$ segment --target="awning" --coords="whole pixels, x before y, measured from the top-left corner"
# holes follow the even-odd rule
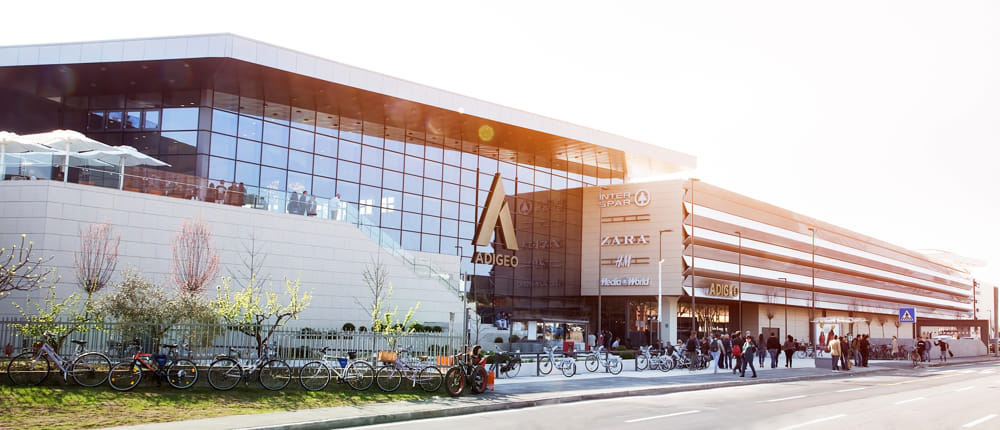
[[[830,324],[839,323],[866,323],[869,321],[867,318],[857,317],[845,317],[841,316],[839,317],[822,317],[816,318],[811,322],[818,323],[826,323]]]

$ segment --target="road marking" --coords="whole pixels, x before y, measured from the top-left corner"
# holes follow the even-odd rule
[[[854,388],[838,390],[836,392],[842,393],[843,392],[848,392],[862,390],[866,389],[868,387],[857,387],[859,388]]]
[[[822,418],[807,422],[803,423],[797,424],[779,429],[777,430],[789,430],[802,427],[807,426],[818,423],[835,419],[841,418],[846,416],[846,414],[841,414],[839,415]]]
[[[640,418],[629,420],[623,421],[626,423],[632,423],[639,422],[656,419],[665,418],[695,413],[699,413],[699,410],[689,410],[691,411],[686,411],[669,414],[663,415],[655,416]]]
[[[915,401],[924,399],[924,397],[919,397],[917,398],[916,398],[900,401],[894,403],[897,405],[903,404]]]
[[[889,383],[885,385],[889,386],[899,385],[917,382],[919,382],[919,380],[914,380],[909,380],[893,383]]]
[[[955,390],[955,392],[960,392],[968,390],[975,388],[974,386],[969,386],[965,387]]]
[[[968,428],[973,427],[984,422],[992,419],[996,417],[998,415],[994,414],[990,414],[979,419],[968,423],[962,426],[965,428]]]
[[[797,395],[799,396],[794,396],[782,398],[766,400],[762,401],[758,401],[758,403],[764,403],[777,402],[781,401],[797,399],[807,397],[806,395]]]

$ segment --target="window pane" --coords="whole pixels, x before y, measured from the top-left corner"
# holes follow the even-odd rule
[[[288,149],[281,147],[266,144],[262,146],[262,164],[282,168],[287,168],[287,163]]]
[[[426,252],[439,253],[439,237],[435,234],[422,234],[422,240],[421,251]]]
[[[428,179],[424,179],[423,192],[426,196],[437,198],[441,198],[441,182],[436,180]]]
[[[461,185],[468,187],[477,187],[477,176],[475,171],[463,169],[461,171],[462,180],[461,181]],[[483,186],[489,186],[489,184]]]
[[[461,165],[462,152],[448,149],[444,150],[444,158],[443,160],[446,165],[455,166],[457,167]]]
[[[440,220],[437,216],[422,215],[422,227],[421,231],[425,233],[430,233],[436,235],[440,233]]]
[[[310,175],[294,172],[288,172],[287,190],[300,192],[307,191],[312,192],[311,176]]]
[[[263,121],[257,119],[244,116],[239,116],[239,137],[259,141],[262,137],[262,133]]]
[[[404,193],[403,198],[403,203],[402,210],[412,212],[418,213],[422,212],[422,198],[418,195]]]
[[[210,155],[231,158],[235,158],[236,150],[236,138],[230,136],[212,133],[210,149]]]
[[[316,135],[315,150],[316,154],[332,157],[336,157],[338,150],[338,141],[334,138],[322,135]]]
[[[382,180],[381,175],[383,170],[368,166],[362,166],[361,171],[361,183],[368,185],[375,186],[381,186]]]
[[[403,142],[389,138],[385,138],[385,149],[391,151],[395,152],[400,153],[404,152],[405,148],[405,144]]]
[[[422,194],[423,190],[422,189],[423,182],[421,177],[417,176],[409,175],[404,175],[404,191],[411,193],[418,194]]]
[[[265,121],[263,129],[263,141],[270,144],[284,147],[288,147],[289,135],[289,128],[286,126],[276,124]]]
[[[235,161],[216,157],[210,157],[209,174],[209,178],[218,180],[219,179],[229,181],[233,180],[235,169]]]
[[[125,128],[130,129],[137,129],[141,128],[141,111],[131,111],[126,113],[125,124]]]
[[[261,148],[261,144],[255,141],[244,139],[238,139],[237,150],[237,159],[241,161],[256,163],[260,163]]]
[[[379,213],[381,212],[380,207],[382,203],[381,192],[380,188],[363,185],[360,187],[359,210],[361,210],[361,214],[368,216],[372,219],[377,219]],[[371,218],[373,214],[375,217]]]
[[[403,190],[403,174],[396,172],[385,170],[383,173],[383,186],[386,188],[396,190]]]
[[[404,249],[413,250],[420,251],[421,239],[420,233],[413,232],[403,231],[401,244]]]
[[[443,183],[442,198],[449,200],[455,201],[459,201],[460,197],[460,186],[448,183]]]
[[[198,128],[198,108],[168,108],[163,110],[161,126],[162,130],[194,130]]]
[[[146,111],[144,114],[144,119],[143,128],[148,129],[158,129],[160,124],[160,111]]]
[[[289,170],[307,173],[312,173],[313,165],[313,155],[309,153],[298,151],[289,151]]]
[[[337,181],[337,188],[336,192],[340,194],[342,201],[352,202],[356,202],[359,198],[359,185],[355,183],[343,181]]]
[[[442,164],[437,162],[431,161],[425,161],[425,170],[424,177],[430,178],[438,180],[442,179]]]
[[[114,111],[108,112],[106,128],[110,129],[121,129],[123,121],[123,113],[120,111]]]
[[[456,184],[460,184],[461,177],[459,168],[454,166],[444,165],[442,172],[442,180],[447,183]]]
[[[346,161],[339,161],[337,171],[338,175],[338,179],[354,182],[360,182],[360,165],[358,164]]]
[[[337,177],[337,160],[332,158],[316,156],[314,160],[314,170],[315,174],[333,178]]]
[[[442,208],[441,211],[441,216],[449,218],[458,218],[459,212],[459,204],[454,202],[445,201],[441,201]]]
[[[160,142],[160,153],[166,155],[176,155],[195,154],[197,150],[197,146],[198,132],[192,131],[187,132],[162,132]]]
[[[441,216],[440,207],[440,200],[428,197],[423,197],[423,213],[428,215]]]
[[[383,165],[383,150],[369,146],[362,146],[362,160],[363,164],[379,167]]]
[[[251,186],[255,187],[258,185],[260,170],[260,165],[238,162],[236,166],[236,182],[243,182],[245,186]]]
[[[261,180],[260,187],[276,190],[285,190],[286,171],[268,167],[261,167]]]
[[[346,160],[360,163],[361,159],[361,145],[353,142],[342,140],[339,144],[338,158],[342,160]]]
[[[458,237],[458,220],[441,219],[441,233],[443,236],[447,236]]]
[[[362,142],[362,137],[361,133],[356,132],[352,131],[347,131],[342,129],[340,132],[340,138],[346,140],[354,142]]]
[[[443,158],[443,149],[439,147],[431,146],[427,146],[425,149],[425,154],[424,158],[437,162],[441,162]]]
[[[314,149],[313,144],[314,134],[310,132],[292,128],[290,134],[290,148],[312,153]]]
[[[404,159],[404,155],[389,151],[384,152],[384,168],[399,171],[403,171]]]
[[[392,212],[399,213],[402,202],[402,192],[390,190],[382,189],[382,211],[386,213]]]
[[[381,219],[382,227],[384,228],[388,227],[397,229],[401,228],[402,216],[403,212],[396,210],[387,211],[384,207],[387,197],[383,196],[383,207],[381,215]]]
[[[405,173],[412,175],[423,176],[423,160],[419,158],[411,156],[405,156]]]
[[[314,194],[319,197],[328,198],[334,197],[336,193],[336,181],[333,179],[316,176],[313,179]]]
[[[403,212],[402,221],[402,226],[403,230],[416,231],[421,231],[421,220],[422,216],[417,213],[407,212]]]
[[[422,158],[424,155],[424,146],[422,142],[406,142],[406,154]]]

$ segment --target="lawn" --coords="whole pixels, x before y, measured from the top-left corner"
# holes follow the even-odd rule
[[[0,428],[39,429],[60,429],[93,428],[160,422],[167,422],[224,416],[367,404],[381,402],[416,400],[442,394],[408,390],[405,384],[395,393],[385,393],[374,387],[362,392],[355,391],[346,386],[333,384],[325,390],[317,392],[306,391],[293,384],[284,390],[275,392],[262,389],[253,384],[249,387],[241,386],[229,391],[218,391],[202,384],[187,390],[178,390],[165,386],[161,388],[143,381],[142,385],[129,392],[118,392],[106,387],[88,388],[58,383],[37,387],[17,387],[0,384],[0,403],[5,411],[0,416]]]

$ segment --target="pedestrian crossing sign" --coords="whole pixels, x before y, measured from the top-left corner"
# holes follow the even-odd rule
[[[915,323],[916,319],[915,308],[899,308],[899,323]]]

